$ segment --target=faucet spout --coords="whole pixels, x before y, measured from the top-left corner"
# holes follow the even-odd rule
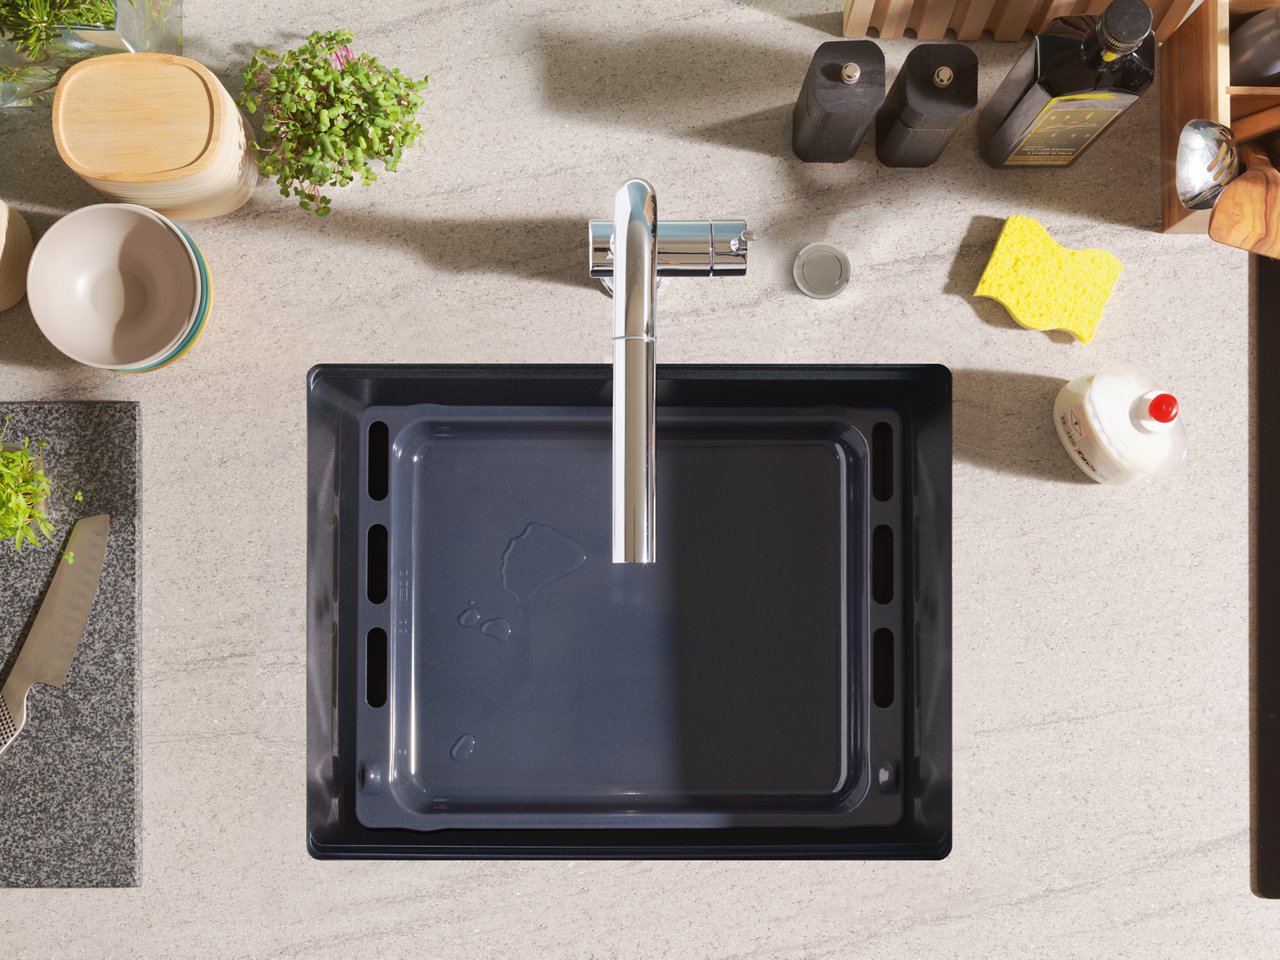
[[[631,179],[615,195],[613,230],[613,404],[612,408],[613,556],[614,563],[653,563],[656,557],[655,473],[655,418],[657,241],[658,236],[656,192],[645,180]]]
[[[642,179],[630,179],[616,192],[613,221],[593,220],[588,223],[588,275],[600,280],[613,298],[612,491],[612,562],[650,564],[656,559],[655,436],[656,410],[656,291],[660,276],[742,276],[746,273],[748,246],[754,237],[743,220],[732,219],[658,222],[655,188]]]

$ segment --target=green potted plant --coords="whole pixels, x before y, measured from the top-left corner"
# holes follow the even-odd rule
[[[331,199],[322,192],[326,187],[347,185],[358,179],[365,187],[377,180],[376,164],[394,173],[405,150],[421,140],[423,130],[416,117],[428,79],[414,80],[366,53],[354,54],[349,47],[355,36],[348,30],[311,33],[301,46],[283,53],[260,49],[244,70],[244,89],[238,102],[251,114],[262,113],[262,138],[258,141],[260,173],[276,179],[282,196],[297,198],[301,207],[323,217],[330,212]]]
[[[21,552],[25,545],[39,545],[41,536],[51,542],[55,528],[47,513],[49,501],[58,483],[46,473],[42,454],[48,443],[44,441],[33,444],[28,436],[19,443],[7,440],[12,417],[6,416],[0,434],[0,542],[10,541],[16,551]],[[75,502],[84,500],[79,491],[70,494]],[[68,564],[73,561],[72,553],[64,552]]]

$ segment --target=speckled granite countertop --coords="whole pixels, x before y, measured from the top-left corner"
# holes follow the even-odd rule
[[[133,886],[139,880],[138,657],[137,613],[139,578],[139,405],[130,402],[9,403],[0,398],[0,421],[11,415],[8,440],[48,440],[44,455],[47,472],[70,491],[83,491],[85,500],[77,505],[66,492],[56,491],[48,509],[57,529],[55,542],[17,554],[8,543],[0,544],[0,668],[6,677],[60,558],[60,550],[77,518],[93,513],[110,513],[110,530],[101,579],[82,641],[64,685],[58,689],[36,684],[28,694],[28,724],[0,760],[0,886],[71,887]]]
[[[62,359],[38,335],[24,306],[0,314],[0,398],[137,400],[144,406],[143,885],[130,891],[0,891],[0,942],[7,957],[383,957],[872,958],[1270,957],[1280,939],[1280,911],[1249,893],[1248,647],[1249,340],[1247,256],[1200,237],[1159,234],[1159,91],[1152,90],[1079,163],[1064,171],[992,171],[978,158],[972,120],[930,169],[884,169],[868,143],[848,165],[803,166],[790,155],[789,114],[813,50],[839,30],[839,0],[466,0],[187,0],[186,47],[235,89],[252,47],[290,45],[310,30],[349,25],[364,48],[412,74],[429,74],[424,145],[373,187],[336,196],[333,215],[317,223],[265,183],[239,213],[189,225],[215,276],[214,310],[202,342],[173,368],[137,378],[106,374]],[[586,220],[609,215],[611,196],[629,175],[652,181],[664,216],[743,216],[758,233],[746,279],[665,282],[658,299],[660,363],[943,362],[955,370],[954,851],[941,863],[315,863],[305,852],[305,372],[316,362],[608,362],[610,303],[584,275]],[[1057,387],[1116,358],[1143,363],[1180,394],[1192,457],[1176,475],[1118,490],[1081,483],[1053,433],[1050,404]],[[993,305],[968,299],[1002,218],[1034,215],[1066,246],[1110,249],[1126,266],[1096,337],[1087,347],[1018,328]],[[1,191],[42,232],[56,215],[98,199],[57,161],[46,111],[0,117],[5,167]],[[794,254],[814,239],[840,245],[854,263],[854,280],[838,299],[807,300],[790,279]],[[1021,47],[981,41],[981,102],[985,102]],[[883,43],[891,77],[913,43]]]

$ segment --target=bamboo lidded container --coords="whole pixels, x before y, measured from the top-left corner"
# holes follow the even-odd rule
[[[207,68],[190,58],[154,53],[110,55],[83,61],[69,69],[58,85],[52,109],[53,134],[61,158],[81,178],[112,200],[145,205],[173,219],[200,219],[229,213],[246,202],[258,180],[250,127],[219,80]]]

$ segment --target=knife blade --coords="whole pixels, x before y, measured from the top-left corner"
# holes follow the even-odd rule
[[[37,682],[60,688],[64,683],[84,632],[101,576],[109,531],[109,516],[104,514],[82,519],[73,528],[67,545],[74,561],[60,563],[14,665],[0,692],[0,756],[4,753],[26,723],[26,699],[33,684]]]

